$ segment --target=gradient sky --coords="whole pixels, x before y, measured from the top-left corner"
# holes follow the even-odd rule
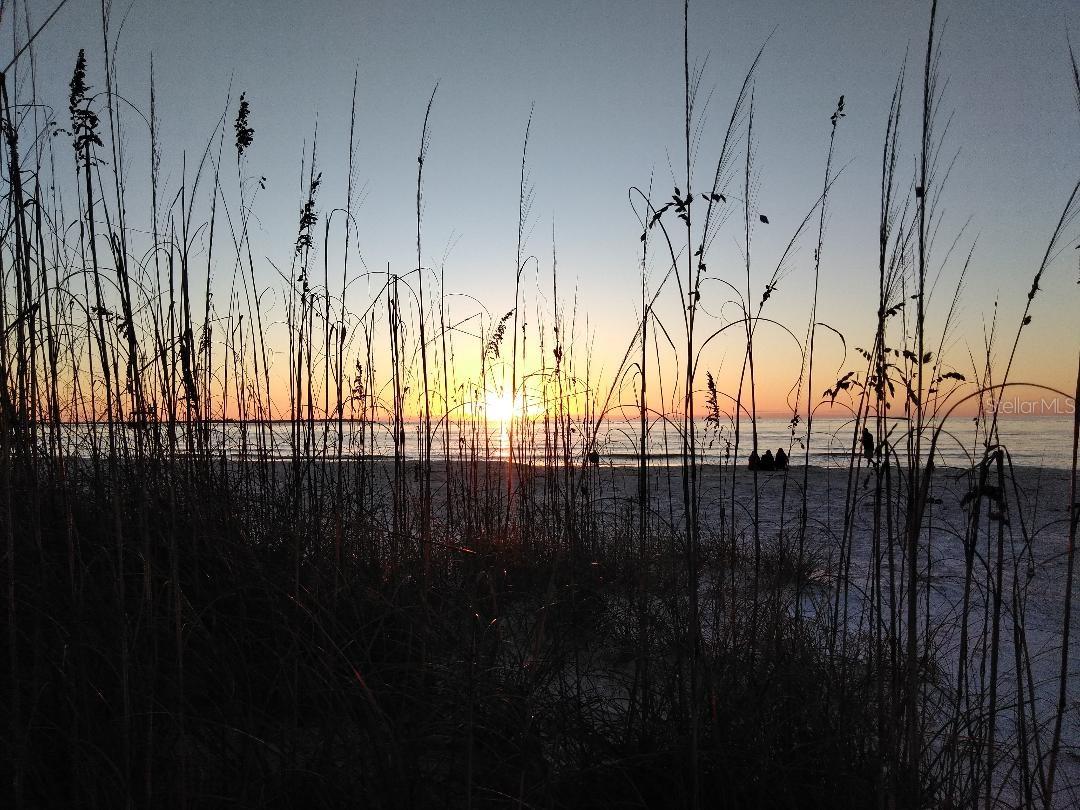
[[[322,210],[344,204],[350,93],[358,71],[357,181],[362,185],[359,246],[368,268],[404,271],[413,266],[416,152],[427,98],[438,81],[425,183],[425,262],[436,267],[450,244],[447,288],[478,296],[496,314],[512,308],[520,144],[531,104],[536,104],[528,162],[535,193],[529,250],[548,274],[554,225],[565,302],[577,291],[579,313],[588,313],[597,359],[608,367],[616,364],[635,328],[640,228],[626,198],[630,185],[682,186],[682,3],[673,2],[167,2],[113,3],[114,31],[127,10],[117,47],[121,93],[146,110],[150,56],[154,56],[167,186],[178,189],[180,156],[201,154],[232,89],[231,122],[240,90],[248,93],[255,135],[247,172],[268,178],[257,204],[256,251],[287,265],[295,235],[301,153],[318,123]],[[906,51],[911,50],[902,174],[914,171],[918,136],[915,119],[929,2],[740,0],[691,4],[690,58],[705,62],[702,96],[711,93],[697,168],[697,190],[705,190],[743,73],[772,31],[755,82],[756,169],[759,207],[772,223],[754,230],[755,298],[796,225],[820,192],[831,114],[841,93],[848,111],[837,136],[836,164],[849,164],[833,191],[823,256],[820,319],[845,331],[849,346],[870,344],[875,310],[879,160],[890,92]],[[961,255],[978,239],[950,347],[955,366],[966,371],[968,347],[980,354],[983,326],[998,299],[1010,344],[1033,272],[1080,169],[1080,128],[1069,75],[1065,28],[1080,42],[1080,7],[1072,0],[1031,2],[942,2],[944,111],[953,116],[944,153],[958,158],[943,196],[942,246],[963,228]],[[1080,338],[1076,227],[1069,248],[1046,277],[1019,360],[1022,376],[1072,390]],[[63,112],[76,52],[87,48],[91,84],[101,90],[99,3],[72,0],[37,42],[38,92]],[[806,327],[813,246],[805,245],[767,312],[801,334]],[[762,337],[764,407],[778,407],[799,366],[794,348]],[[718,240],[711,268],[743,286],[737,214]],[[710,355],[708,367],[735,368],[742,355],[735,340]],[[943,312],[960,267],[947,264],[933,305]],[[145,161],[144,138],[131,126],[128,161]],[[50,1],[28,3],[35,24],[53,8]],[[1,30],[11,38],[11,3]],[[651,270],[665,269],[658,254]]]

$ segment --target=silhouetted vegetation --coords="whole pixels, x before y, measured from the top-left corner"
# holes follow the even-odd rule
[[[928,327],[929,285],[946,256],[933,250],[942,184],[937,2],[933,2],[921,81],[917,177],[901,175],[901,110],[915,83],[900,69],[883,135],[877,297],[843,331],[873,336],[853,369],[824,385],[816,355],[818,288],[846,109],[843,95],[821,118],[829,137],[820,190],[763,288],[752,253],[754,225],[782,228],[756,208],[753,61],[733,105],[711,175],[692,176],[701,80],[684,48],[684,174],[670,196],[649,187],[629,191],[641,228],[640,313],[614,382],[599,380],[574,310],[566,311],[553,254],[546,303],[529,300],[522,274],[541,265],[526,249],[532,200],[526,124],[521,158],[514,308],[453,310],[443,268],[424,267],[422,210],[435,92],[428,98],[416,157],[416,267],[405,273],[357,271],[352,112],[348,178],[323,177],[314,138],[302,166],[303,192],[289,267],[264,268],[249,232],[262,179],[251,173],[262,129],[257,102],[242,93],[174,194],[163,195],[153,76],[146,114],[148,168],[128,154],[111,53],[77,54],[65,121],[0,80],[4,156],[0,208],[0,485],[4,551],[3,724],[0,801],[5,807],[880,807],[1071,806],[1077,799],[1069,661],[1077,508],[1077,421],[1070,472],[1035,495],[999,440],[995,403],[1016,380],[1013,359],[1045,274],[1076,233],[1079,183],[1051,228],[1005,368],[990,364],[963,374],[942,357],[947,341]],[[798,343],[801,355],[783,464],[758,444],[755,361],[770,345],[762,326]],[[794,246],[812,239],[814,287],[804,340],[766,316]],[[1065,592],[1049,692],[1027,624],[1033,586]],[[847,466],[827,471],[810,465],[817,405],[825,400],[850,412]],[[934,462],[956,407],[980,403],[969,469],[944,475]],[[727,328],[745,337],[737,391],[723,391],[702,364],[703,349]],[[1067,548],[1053,556],[1036,544],[1033,506],[1067,493],[1067,519],[1052,501]],[[710,266],[710,247],[732,217],[746,266]],[[632,466],[607,465],[600,445],[613,423],[636,443]],[[720,278],[739,313],[721,321],[702,307]],[[957,603],[939,597],[946,555],[962,560]],[[134,224],[126,196],[144,182],[151,208]],[[665,322],[655,306],[661,294],[678,297],[681,321]],[[944,322],[947,331],[971,255],[966,256]],[[477,380],[453,372],[461,357],[481,369]],[[348,288],[361,275],[373,281],[367,299]],[[729,447],[724,462],[704,458],[712,443]],[[1036,560],[1065,579],[1037,579]],[[488,413],[494,396],[508,404],[504,417]],[[323,202],[344,185],[344,204]],[[660,279],[645,271],[661,255]]]

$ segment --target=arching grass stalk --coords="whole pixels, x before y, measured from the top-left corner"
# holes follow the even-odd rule
[[[420,444],[421,484],[421,516],[420,537],[423,581],[425,586],[430,575],[431,553],[430,525],[431,521],[431,462],[432,444],[431,409],[428,363],[428,346],[425,314],[426,310],[423,281],[425,273],[422,257],[423,171],[430,142],[429,124],[431,111],[438,85],[436,84],[427,103],[422,130],[418,159],[416,191],[416,248],[418,281],[417,290],[419,321],[419,343],[421,362],[423,409],[421,419],[422,435]]]
[[[814,404],[814,385],[813,378],[818,297],[820,281],[821,257],[823,248],[829,186],[837,126],[839,121],[844,115],[844,96],[841,96],[830,119],[830,133],[825,170],[825,176],[819,211],[817,242],[814,253],[814,280],[806,342],[807,370],[806,379],[807,397],[803,479],[802,509],[798,526],[799,539],[798,544],[797,570],[802,570],[805,556],[805,538],[808,515],[809,472]],[[797,620],[802,614],[802,578],[797,579],[795,609]]]
[[[515,456],[515,409],[519,400],[517,387],[518,375],[518,339],[521,296],[520,286],[521,276],[528,260],[524,254],[527,226],[532,204],[532,189],[528,181],[527,168],[528,146],[535,105],[531,105],[522,145],[518,203],[518,215],[514,285],[514,300],[511,343],[511,383],[509,392],[501,392],[510,404],[507,436],[508,452],[506,476],[506,511],[504,521],[504,534],[508,531],[514,478]]]

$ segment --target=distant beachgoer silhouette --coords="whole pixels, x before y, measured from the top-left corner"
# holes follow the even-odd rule
[[[874,437],[867,428],[864,428],[861,439],[863,454],[866,459],[871,460],[874,458],[875,444]]]
[[[786,470],[788,466],[788,457],[783,448],[779,448],[775,456],[775,466],[776,470]]]
[[[750,470],[755,470],[759,469],[760,465],[760,460],[758,455],[756,451],[752,451],[749,457],[748,466]]]
[[[766,471],[773,471],[775,468],[775,462],[771,450],[766,450],[764,456],[762,456],[760,463],[760,469]]]

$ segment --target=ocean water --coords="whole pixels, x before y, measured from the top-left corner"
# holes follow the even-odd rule
[[[515,460],[543,464],[549,457],[563,458],[567,451],[575,462],[582,462],[592,450],[601,465],[634,466],[640,458],[640,424],[612,419],[598,426],[578,420],[554,434],[554,424],[537,417],[517,422],[513,428],[499,422],[433,423],[432,450],[433,457],[507,459],[513,441]],[[843,468],[851,458],[855,427],[853,420],[830,417],[814,419],[808,454],[805,423],[792,428],[787,419],[764,417],[756,421],[758,451],[784,449],[793,464]],[[998,423],[1000,441],[1016,466],[1064,469],[1071,466],[1073,419],[1069,415],[1046,416],[1001,416]],[[264,454],[283,459],[292,457],[297,439],[289,422],[277,422],[263,428],[231,422],[216,422],[205,428],[214,452],[234,459]],[[341,456],[393,457],[396,449],[406,459],[417,459],[423,440],[423,426],[417,421],[406,422],[396,444],[391,424],[348,422],[341,424]],[[754,442],[750,420],[741,422],[737,449],[733,424],[712,425],[700,418],[695,426],[698,455],[706,463],[730,462],[737,457],[744,464]],[[947,467],[966,467],[983,454],[984,440],[982,432],[971,417],[953,417],[939,435],[935,464]],[[645,446],[652,464],[677,463],[682,451],[680,425],[656,419],[650,426]],[[302,455],[337,457],[339,441],[337,421],[315,421],[313,430],[305,426],[298,438]],[[92,447],[107,448],[108,432],[105,425],[66,424],[61,441],[67,454],[88,455]],[[901,419],[890,421],[890,443],[902,459],[907,453],[908,424]],[[126,426],[118,432],[120,441],[132,442],[134,430]],[[924,430],[923,454],[928,450],[933,428]],[[181,430],[177,445],[181,453],[188,444]]]
[[[855,424],[853,420],[828,417],[813,420],[808,456],[805,424],[796,425],[794,433],[787,419],[765,418],[757,420],[757,436],[759,452],[783,448],[795,466],[807,463],[816,466],[846,466],[851,457],[853,442],[861,453],[861,445],[855,440]],[[999,444],[1005,447],[1015,466],[1071,467],[1073,422],[1071,416],[1009,417],[998,419]],[[940,466],[965,467],[982,456],[985,446],[983,433],[971,417],[954,417],[940,432],[934,462]],[[699,422],[699,441],[705,460],[726,460],[728,452],[734,453],[734,430],[729,424],[718,431],[706,429]],[[627,437],[624,430],[608,429],[600,455],[616,459],[625,454],[632,456],[631,463],[636,463],[638,441]],[[904,457],[907,451],[908,424],[901,420],[890,421],[889,439],[896,453]],[[680,450],[678,435],[671,431],[667,444],[658,436],[651,434],[649,444],[651,456],[661,457],[670,452],[678,454]],[[739,458],[745,460],[752,447],[751,424],[745,422],[740,425]],[[933,434],[933,428],[924,430],[922,453],[927,453]]]

